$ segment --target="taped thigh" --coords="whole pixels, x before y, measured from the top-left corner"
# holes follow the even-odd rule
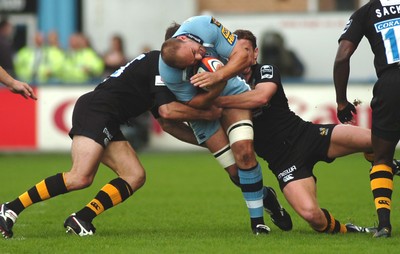
[[[251,120],[241,120],[231,125],[227,130],[227,134],[229,139],[230,145],[238,141],[247,140],[253,140],[254,136],[253,125]]]
[[[216,159],[223,168],[227,168],[232,165],[235,164],[235,160],[232,152],[229,145],[227,145],[221,149],[213,154]]]

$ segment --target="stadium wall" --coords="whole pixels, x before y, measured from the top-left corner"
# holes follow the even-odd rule
[[[20,96],[11,93],[6,89],[0,89],[0,99],[2,103],[0,114],[3,120],[0,129],[1,136],[0,143],[0,152],[30,151],[63,152],[68,152],[72,143],[67,133],[71,127],[71,120],[73,107],[79,96],[93,89],[91,86],[71,87],[40,87],[35,89],[38,101],[26,100]],[[338,123],[336,116],[335,94],[333,85],[319,84],[308,84],[301,83],[284,86],[292,110],[305,119],[317,123]],[[370,128],[371,124],[371,113],[369,105],[372,95],[372,84],[350,84],[348,90],[348,97],[350,101],[356,99],[362,102],[358,107],[358,114],[356,115],[357,125]],[[161,151],[188,151],[203,149],[179,141],[162,131],[154,120],[147,149]]]

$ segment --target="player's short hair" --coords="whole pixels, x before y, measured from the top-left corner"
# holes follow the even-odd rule
[[[170,38],[163,43],[161,49],[161,56],[164,62],[169,66],[175,68],[179,68],[179,60],[177,57],[177,53],[181,46],[184,42],[182,40],[175,38]]]
[[[251,31],[242,29],[237,29],[239,30],[234,31],[234,34],[236,34],[238,39],[245,39],[251,42],[253,49],[257,48],[257,41],[256,37]]]
[[[171,38],[179,28],[180,26],[181,25],[175,22],[174,22],[166,29],[165,36],[165,40],[167,40]]]

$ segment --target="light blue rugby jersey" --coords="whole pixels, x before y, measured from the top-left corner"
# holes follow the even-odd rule
[[[188,19],[183,23],[173,36],[174,37],[181,35],[186,35],[206,47],[208,56],[214,56],[224,60],[228,59],[237,41],[237,37],[211,16],[196,16]],[[183,102],[190,101],[197,93],[197,89],[190,82],[190,75],[186,74],[191,72],[188,69],[182,70],[170,67],[159,57],[159,68],[160,74],[167,87],[174,93],[178,100]]]

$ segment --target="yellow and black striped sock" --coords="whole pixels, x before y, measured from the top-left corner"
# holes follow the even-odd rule
[[[121,178],[116,178],[111,181],[102,188],[98,193],[93,200],[92,200],[82,209],[76,213],[77,217],[85,221],[90,222],[98,215],[106,210],[115,206],[124,201],[128,198],[133,194],[133,190],[127,182]]]
[[[65,184],[64,175],[62,172],[53,176],[47,178],[43,180],[27,191],[25,192],[13,201],[8,203],[7,206],[17,214],[21,213],[24,209],[35,203],[37,203],[68,192],[67,188]]]
[[[370,172],[370,183],[379,222],[378,229],[385,227],[391,227],[390,222],[391,203],[391,199],[393,188],[393,174],[392,167],[384,164],[381,164],[373,166]]]
[[[346,225],[342,224],[331,215],[329,211],[323,208],[321,208],[327,220],[327,225],[325,229],[321,230],[322,231],[317,230],[315,231],[322,233],[346,233],[347,231]]]

